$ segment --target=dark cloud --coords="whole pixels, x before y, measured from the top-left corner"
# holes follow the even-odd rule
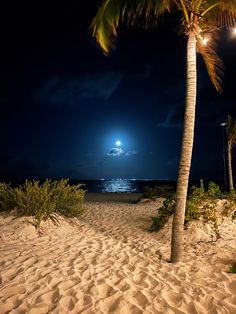
[[[113,148],[106,154],[109,156],[117,157],[123,155],[124,153],[123,149],[121,148]]]
[[[93,75],[89,75],[87,76],[81,81],[80,86],[80,96],[86,99],[97,98],[101,98],[107,100],[114,93],[122,79],[122,74],[118,72],[113,72],[109,71],[101,74]]]
[[[137,154],[136,150],[129,150],[131,151],[127,151],[125,154],[125,156],[132,156]]]
[[[133,156],[137,154],[137,151],[135,150],[130,150],[126,152],[127,151],[125,151],[121,148],[119,148],[115,147],[111,149],[107,154],[107,156],[111,156],[115,157],[120,156]]]
[[[177,156],[172,158],[168,160],[167,160],[166,164],[169,166],[175,165],[173,166],[178,165],[179,160],[179,156],[178,158]]]
[[[183,124],[184,108],[184,107],[180,105],[176,105],[172,108],[171,108],[167,115],[165,120],[163,122],[159,122],[156,126],[162,128],[181,128]]]
[[[116,72],[108,71],[108,72],[86,75],[84,77],[76,78],[70,77],[64,78],[57,76],[52,77],[42,86],[34,93],[34,98],[38,101],[44,101],[55,105],[62,104],[76,105],[79,99],[95,99],[97,98],[105,100],[109,99],[116,90],[122,79],[122,75],[120,72]]]
[[[135,77],[142,79],[146,79],[150,77],[152,73],[153,69],[153,66],[150,64],[146,64],[145,68],[144,68],[143,72],[142,72],[136,75],[138,76]]]
[[[6,156],[1,158],[0,162],[1,166],[0,171],[2,176],[8,175],[21,177],[29,177],[37,175],[42,175],[46,172],[50,170],[50,166],[48,162],[42,161],[37,161],[20,159],[16,159],[10,156]]]

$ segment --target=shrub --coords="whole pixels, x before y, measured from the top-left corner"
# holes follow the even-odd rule
[[[206,222],[212,223],[212,227],[218,237],[219,237],[218,222],[216,214],[216,205],[217,199],[224,197],[216,183],[210,182],[206,191],[202,188],[199,188],[195,186],[191,187],[190,192],[187,199],[186,205],[185,220],[185,224],[193,220],[197,220],[201,218]],[[150,228],[151,231],[160,230],[164,225],[167,221],[169,216],[173,214],[174,210],[175,203],[175,199],[173,196],[166,199],[162,207],[158,211],[157,216],[152,218],[152,224]],[[236,219],[236,211],[234,211],[234,215]],[[236,205],[236,193],[235,195],[235,203]]]
[[[232,215],[232,220],[236,219],[236,211],[234,211]]]
[[[35,220],[35,224],[37,228],[40,227],[41,222],[49,218],[53,220],[55,217],[56,205],[52,197],[51,183],[48,179],[42,184],[38,181],[26,181],[23,185],[18,188],[14,188],[14,193],[15,201],[17,205],[17,211],[19,215],[34,216]]]
[[[17,206],[18,214],[23,215],[30,216],[34,216],[35,220],[35,224],[37,228],[40,227],[41,222],[49,218],[54,221],[57,221],[57,212],[65,216],[76,217],[82,212],[82,204],[84,199],[84,195],[85,191],[80,189],[81,185],[70,186],[68,183],[68,180],[64,180],[56,181],[47,180],[43,183],[41,185],[39,181],[26,181],[24,185],[14,189],[14,196],[15,202]]]
[[[222,199],[224,196],[224,195],[221,191],[219,187],[216,183],[212,182],[209,182],[208,187],[207,194],[208,198],[218,199]]]
[[[165,224],[168,220],[168,218],[172,215],[174,211],[175,201],[175,195],[171,196],[173,197],[168,198],[163,202],[163,206],[158,209],[158,214],[157,216],[152,218],[152,224],[149,230],[152,231],[157,231],[161,229]]]
[[[188,198],[186,203],[185,222],[186,223],[187,223],[192,220],[197,220],[199,219],[201,215],[200,208],[201,207],[203,206],[206,196],[205,192],[203,188],[197,188],[196,186],[192,186],[190,190],[190,195],[189,193]]]
[[[233,220],[236,218],[236,195],[235,191],[225,194],[226,202],[224,206],[223,214],[228,217],[229,217],[230,215]]]
[[[168,185],[163,185],[151,187],[147,186],[144,187],[143,197],[146,198],[154,200],[157,198],[162,197],[167,198],[173,195],[174,193],[173,187],[172,186],[167,184]]]
[[[68,178],[67,180],[63,180],[57,181],[52,182],[51,185],[52,196],[55,203],[55,207],[57,212],[65,216],[70,217],[77,217],[84,211],[83,204],[85,194],[85,190],[81,189],[82,184],[71,186],[68,183]]]
[[[13,190],[10,186],[9,184],[3,183],[0,182],[0,211],[8,211],[14,209],[16,205],[14,199],[14,194]]]
[[[235,263],[230,267],[228,272],[231,273],[236,273],[236,263]]]

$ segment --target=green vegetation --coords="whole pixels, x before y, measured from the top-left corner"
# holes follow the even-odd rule
[[[16,208],[18,215],[33,216],[35,220],[35,225],[38,229],[42,221],[48,219],[48,218],[54,221],[57,221],[57,213],[69,217],[77,217],[83,212],[83,203],[85,191],[81,188],[81,184],[70,186],[68,182],[70,180],[65,180],[55,181],[47,180],[43,183],[34,180],[32,181],[27,181],[19,187],[12,189],[9,184],[0,183],[0,211],[9,211]]]
[[[10,186],[10,184],[2,183],[0,181],[0,211],[8,211],[14,209],[16,205],[14,201],[13,190]]]
[[[175,195],[172,195],[172,196],[168,198],[163,202],[163,206],[158,209],[158,216],[152,218],[152,224],[149,230],[152,231],[157,231],[161,229],[165,224],[168,221],[169,215],[170,217],[173,213],[175,204]]]
[[[233,220],[236,219],[236,192],[234,191],[231,192],[226,194],[225,197],[227,200],[226,205],[225,203],[223,214],[226,216],[231,216],[231,217]]]
[[[173,186],[172,186],[168,184],[164,185],[151,187],[147,186],[144,187],[143,197],[146,198],[154,200],[157,198],[163,197],[164,198],[168,198],[172,196],[173,196],[174,192]]]
[[[231,273],[236,273],[236,263],[235,263],[230,267],[228,272]]]
[[[225,199],[222,215],[236,219],[236,192],[226,193],[222,193],[218,185],[213,182],[209,182],[207,190],[202,189],[195,186],[191,187],[188,196],[186,205],[185,220],[185,225],[191,221],[196,220],[203,219],[204,222],[210,222],[215,233],[219,236],[219,232],[218,228],[219,222],[216,213],[216,204],[219,199]],[[164,201],[163,206],[158,209],[158,215],[153,218],[152,224],[150,228],[151,231],[157,231],[161,229],[165,224],[168,220],[169,216],[173,215],[175,204],[175,195],[172,195]]]

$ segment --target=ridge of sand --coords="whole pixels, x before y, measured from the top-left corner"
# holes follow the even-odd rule
[[[156,213],[157,207],[161,205],[162,199],[155,202],[147,202],[135,204],[95,202],[86,204],[87,210],[79,220],[60,218],[60,226],[55,226],[50,221],[43,224],[43,234],[37,234],[30,218],[20,218],[0,216],[0,313],[61,313],[120,313],[124,314],[153,313],[213,313],[236,313],[236,274],[227,273],[228,268],[236,259],[236,243],[235,239],[236,223],[227,219],[222,222],[220,229],[222,238],[215,242],[215,236],[210,225],[199,222],[191,224],[185,232],[185,261],[177,264],[168,263],[170,248],[170,234],[171,220],[159,233],[149,233],[147,230],[150,225],[151,219]]]

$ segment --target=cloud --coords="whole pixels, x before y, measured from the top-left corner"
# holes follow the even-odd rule
[[[118,87],[123,77],[123,75],[119,72],[108,71],[103,73],[87,75],[83,77],[76,78],[70,77],[65,78],[57,76],[51,77],[50,79],[34,92],[34,98],[39,101],[44,101],[55,105],[62,104],[76,105],[80,99],[94,99],[98,98],[106,100],[109,99]]]
[[[9,155],[7,155],[0,158],[0,173],[6,176],[8,175],[13,176],[33,176],[42,175],[48,171],[49,171],[51,167],[49,163],[45,161],[38,161],[23,159],[13,159],[15,158]]]
[[[181,128],[183,124],[184,111],[184,107],[180,105],[177,105],[169,111],[166,118],[163,122],[159,122],[156,126],[162,128]]]
[[[108,156],[112,156],[115,157],[120,156],[124,154],[124,152],[122,148],[112,148],[107,154]]]
[[[146,79],[150,77],[152,73],[153,69],[152,65],[148,64],[147,63],[143,71],[143,72],[140,73],[136,75],[137,78]]]
[[[166,164],[169,166],[176,165],[178,165],[179,160],[179,156],[178,158],[177,156],[172,158],[168,160],[167,160]]]
[[[114,93],[122,79],[122,74],[118,72],[113,72],[109,71],[111,72],[106,72],[104,73],[85,77],[83,81],[81,81],[80,88],[80,95],[81,97],[86,99],[97,98],[102,98],[106,100]]]
[[[125,154],[125,156],[132,156],[137,154],[136,150],[129,150],[131,151],[127,151]]]
[[[124,156],[132,156],[137,154],[137,151],[135,150],[130,150],[126,152],[121,148],[119,148],[115,147],[111,149],[107,154],[107,156],[118,157],[123,155]]]

